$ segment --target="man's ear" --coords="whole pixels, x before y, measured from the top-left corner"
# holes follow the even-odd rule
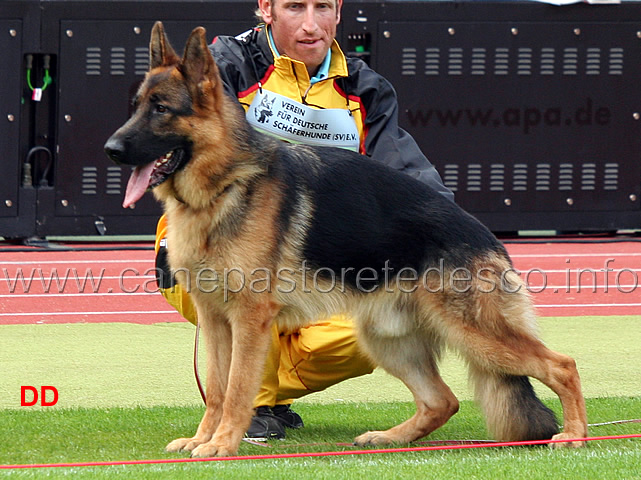
[[[260,10],[263,20],[265,24],[270,25],[273,21],[272,8],[273,4],[272,0],[258,0],[258,9]]]
[[[221,82],[217,66],[208,47],[206,39],[206,30],[202,27],[196,27],[192,32],[186,44],[183,58],[178,68],[185,78],[189,89],[192,94],[194,99],[200,99],[207,94],[207,88],[214,89],[219,87]]]
[[[172,65],[178,63],[179,58],[170,44],[165,33],[162,22],[156,22],[152,29],[149,50],[149,58],[150,70],[159,67]]]
[[[343,0],[336,0],[337,16],[336,20],[336,24],[340,23],[341,17],[342,6],[343,4]]]

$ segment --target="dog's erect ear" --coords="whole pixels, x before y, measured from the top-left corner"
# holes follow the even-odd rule
[[[162,22],[156,22],[152,28],[149,51],[150,57],[150,70],[159,67],[173,65],[179,62],[179,58],[170,44],[165,33]]]
[[[193,94],[196,98],[206,94],[206,87],[217,89],[220,85],[218,68],[208,48],[206,37],[206,30],[202,27],[196,27],[192,32],[186,44],[182,61],[179,68],[181,72],[189,84]]]

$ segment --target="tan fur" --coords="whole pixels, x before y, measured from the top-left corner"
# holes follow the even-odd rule
[[[181,272],[177,280],[190,287],[208,350],[207,409],[194,437],[174,440],[166,447],[170,451],[188,450],[193,456],[234,455],[252,415],[252,400],[257,391],[270,342],[270,325],[276,320],[284,330],[292,330],[333,313],[352,314],[361,347],[376,363],[403,381],[414,395],[418,411],[411,419],[386,431],[367,432],[355,440],[360,446],[410,442],[426,435],[445,423],[458,409],[458,401],[439,375],[437,363],[444,345],[458,350],[470,365],[471,378],[494,435],[503,441],[523,438],[524,425],[511,423],[508,412],[510,392],[503,380],[506,375],[532,376],[542,381],[559,395],[564,409],[565,431],[557,438],[575,438],[587,435],[586,414],[574,361],[547,349],[537,338],[532,305],[521,279],[513,272],[508,260],[496,254],[477,259],[469,280],[460,272],[446,271],[443,279],[428,277],[426,283],[406,281],[399,285],[406,291],[415,286],[413,293],[403,293],[395,283],[389,290],[366,294],[320,282],[312,292],[282,290],[289,282],[276,282],[278,272],[287,269],[291,282],[313,284],[312,273],[299,271],[308,220],[314,213],[313,201],[303,196],[289,232],[277,232],[274,227],[281,208],[282,186],[271,180],[259,180],[253,184],[250,201],[246,191],[261,169],[234,139],[237,119],[236,108],[224,95],[214,62],[209,58],[203,29],[196,29],[190,38],[181,65],[188,78],[172,70],[171,79],[153,88],[166,88],[174,82],[187,82],[194,98],[194,114],[177,122],[172,128],[188,132],[195,144],[191,162],[153,192],[163,202],[168,220],[168,243],[172,268]],[[207,294],[196,287],[199,271],[220,272],[235,268],[247,275],[256,269],[268,272],[274,281],[271,290],[257,293],[230,278],[230,287],[236,292],[228,298],[221,288]],[[166,69],[174,69],[177,58],[166,42],[161,24],[154,27],[151,49]],[[244,213],[241,231],[232,238],[226,234],[241,208]],[[206,70],[196,82],[188,72]],[[209,285],[214,285],[215,273],[209,273]],[[308,154],[313,169],[314,155]],[[461,292],[468,283],[470,291]]]

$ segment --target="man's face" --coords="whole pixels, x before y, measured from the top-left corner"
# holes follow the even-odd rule
[[[336,27],[340,20],[340,9],[342,5],[342,0],[259,0],[259,7],[266,24],[271,25],[274,42],[279,53],[304,63],[312,76],[316,73],[331,46],[336,34]]]

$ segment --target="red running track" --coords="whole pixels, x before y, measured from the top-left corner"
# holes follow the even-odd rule
[[[0,324],[38,324],[106,322],[126,322],[143,324],[184,321],[157,292],[154,277],[154,255],[150,244],[136,244],[132,250],[127,250],[131,245],[116,244],[99,246],[114,249],[107,251],[64,251],[2,247],[0,253]],[[641,276],[641,243],[632,241],[603,243],[508,243],[507,247],[513,259],[515,268],[527,282],[540,316],[631,315],[641,315],[641,288],[638,281]],[[76,249],[98,246],[72,244]]]

